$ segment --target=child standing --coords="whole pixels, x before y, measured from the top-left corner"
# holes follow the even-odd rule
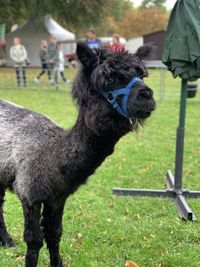
[[[14,65],[16,73],[17,85],[20,86],[21,84],[21,77],[22,79],[22,83],[25,88],[26,86],[26,62],[28,59],[28,57],[26,49],[22,44],[21,46],[21,39],[18,37],[14,37],[13,40],[13,44],[14,44],[10,49],[10,56],[13,61],[14,61]],[[20,74],[21,72],[21,76]]]
[[[36,77],[35,77],[34,81],[37,83],[39,83],[40,79],[41,75],[42,76],[46,71],[48,75],[48,79],[50,83],[51,81],[51,75],[50,70],[48,64],[48,45],[46,40],[42,40],[41,42],[39,55],[40,57],[42,68],[42,69],[38,76]]]
[[[59,54],[59,69],[60,75],[62,78],[64,82],[64,83],[68,83],[71,81],[64,76],[65,65],[65,61],[64,54],[62,48],[63,50],[63,46],[61,43]]]

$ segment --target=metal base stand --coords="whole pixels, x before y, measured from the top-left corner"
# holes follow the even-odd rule
[[[175,201],[178,214],[179,214],[180,218],[187,220],[194,221],[196,220],[196,217],[187,203],[185,198],[200,198],[200,191],[190,191],[187,189],[182,189],[182,176],[183,164],[184,142],[184,133],[185,115],[186,109],[187,87],[187,81],[182,79],[181,98],[180,109],[179,126],[177,129],[176,150],[175,169],[175,179],[170,170],[168,170],[166,178],[167,184],[167,190],[160,190],[138,189],[131,189],[113,188],[113,194],[117,195],[130,196],[137,196],[160,197],[164,197],[171,198]]]
[[[187,189],[177,189],[173,186],[175,185],[174,178],[174,177],[169,169],[166,176],[167,184],[167,189],[165,190],[157,190],[143,189],[139,189],[113,188],[113,193],[114,195],[133,196],[141,196],[156,197],[167,198],[171,198],[175,201],[177,210],[179,217],[186,220],[195,221],[196,217],[186,201],[186,198],[200,198],[200,191],[190,191]]]

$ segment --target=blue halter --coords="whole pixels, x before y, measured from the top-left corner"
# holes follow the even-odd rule
[[[138,81],[141,81],[141,79],[137,77],[134,77],[125,88],[115,89],[117,90],[111,91],[102,91],[101,93],[108,101],[112,106],[113,108],[117,110],[119,114],[129,119],[130,118],[128,114],[127,105],[129,95],[133,85]],[[122,103],[122,107],[121,108],[117,100],[117,97],[121,95],[123,95]]]

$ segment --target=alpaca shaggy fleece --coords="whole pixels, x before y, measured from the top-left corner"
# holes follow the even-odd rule
[[[144,120],[150,116],[155,107],[155,102],[153,98],[153,92],[143,81],[141,77],[147,76],[147,71],[142,59],[151,52],[151,46],[141,47],[134,55],[127,52],[115,52],[105,49],[92,50],[83,43],[79,43],[77,47],[77,54],[81,64],[73,85],[72,94],[78,108],[78,117],[73,127],[67,131],[63,129],[44,115],[37,113],[3,100],[0,101],[0,229],[0,241],[1,245],[13,246],[14,244],[6,229],[3,216],[3,203],[6,188],[11,188],[18,196],[22,204],[25,222],[24,239],[27,245],[27,251],[25,261],[26,267],[36,267],[39,253],[45,239],[50,253],[50,261],[51,267],[64,267],[59,252],[59,243],[62,233],[62,218],[65,202],[68,196],[76,191],[80,185],[85,183],[87,179],[104,160],[108,156],[113,153],[115,145],[120,138],[129,132],[137,129],[139,124],[143,124]],[[139,77],[130,89],[127,105],[128,118],[121,115],[102,94],[102,90],[106,92],[111,92],[117,89],[124,88],[135,77]],[[123,95],[116,98],[117,103],[121,106],[123,101]]]

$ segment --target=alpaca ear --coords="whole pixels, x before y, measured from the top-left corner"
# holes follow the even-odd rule
[[[155,46],[154,46],[151,44],[148,44],[144,45],[138,48],[138,49],[135,54],[135,56],[139,57],[140,59],[144,59],[148,57],[148,59],[151,58],[152,54],[153,55],[155,51]]]
[[[93,68],[94,66],[97,62],[97,56],[94,50],[93,50],[86,44],[82,42],[78,42],[80,43],[77,43],[77,48],[76,50],[77,56],[83,66],[89,68]]]

